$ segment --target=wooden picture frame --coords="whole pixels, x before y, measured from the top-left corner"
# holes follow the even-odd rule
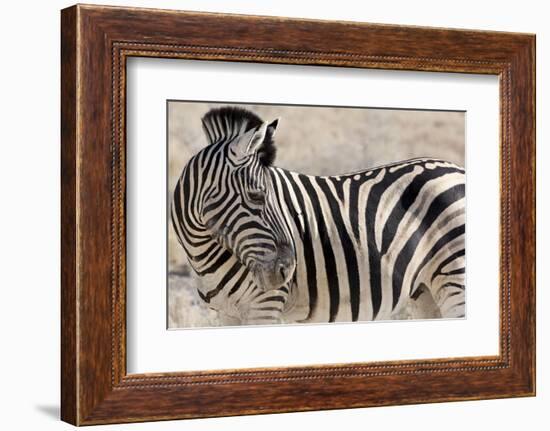
[[[79,5],[62,10],[61,30],[62,222],[61,419],[79,425],[406,404],[535,395],[535,35],[523,34],[232,15]],[[132,56],[350,67],[401,70],[454,72],[499,75],[500,88],[501,211],[500,230],[500,354],[496,356],[276,368],[146,374],[126,374],[125,193],[125,134],[126,60]]]

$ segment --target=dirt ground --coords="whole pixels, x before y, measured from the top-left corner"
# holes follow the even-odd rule
[[[419,111],[359,108],[308,107],[271,105],[242,105],[265,120],[280,119],[275,139],[278,150],[275,165],[293,171],[315,175],[337,175],[400,160],[423,156],[445,159],[464,167],[465,147],[465,112]],[[168,237],[168,320],[170,328],[221,326],[236,323],[223,321],[216,313],[205,306],[196,293],[196,287],[200,281],[191,271],[187,259],[170,225]],[[202,131],[201,118],[209,110],[222,104],[171,101],[168,106],[168,195],[170,196],[182,170],[189,158],[206,145],[206,139]],[[399,318],[411,318],[411,313],[406,313]]]

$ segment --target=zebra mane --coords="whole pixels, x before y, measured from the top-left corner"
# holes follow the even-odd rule
[[[210,110],[203,116],[202,121],[203,128],[210,144],[218,143],[224,141],[228,141],[239,135],[252,129],[260,127],[263,123],[262,119],[252,112],[239,107],[229,106],[227,107],[215,108]],[[273,138],[275,128],[268,126],[265,137],[263,142],[257,151],[260,162],[265,166],[269,166],[273,163],[276,154],[276,150]]]

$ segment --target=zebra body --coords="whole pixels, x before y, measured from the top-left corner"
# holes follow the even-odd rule
[[[464,313],[464,171],[449,162],[426,159],[419,159],[346,175],[323,177],[303,175],[273,167],[279,196],[292,223],[297,255],[296,284],[301,287],[293,291],[300,296],[298,304],[306,304],[297,320],[321,322],[393,319],[399,315],[420,287],[425,286],[441,310],[441,315],[448,317],[462,317]]]
[[[421,297],[427,297],[435,304],[436,316],[464,317],[465,229],[464,170],[450,162],[428,159],[416,159],[340,176],[308,176],[272,166],[274,156],[273,137],[277,122],[264,123],[248,111],[232,108],[211,111],[202,121],[210,143],[188,163],[176,188],[172,208],[173,225],[193,267],[203,282],[198,293],[209,306],[244,323],[359,321],[391,319],[401,315],[407,304]]]

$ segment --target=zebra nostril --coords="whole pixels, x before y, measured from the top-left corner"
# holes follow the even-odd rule
[[[279,270],[281,276],[284,280],[286,277],[286,273],[285,269],[283,265],[280,265]]]

